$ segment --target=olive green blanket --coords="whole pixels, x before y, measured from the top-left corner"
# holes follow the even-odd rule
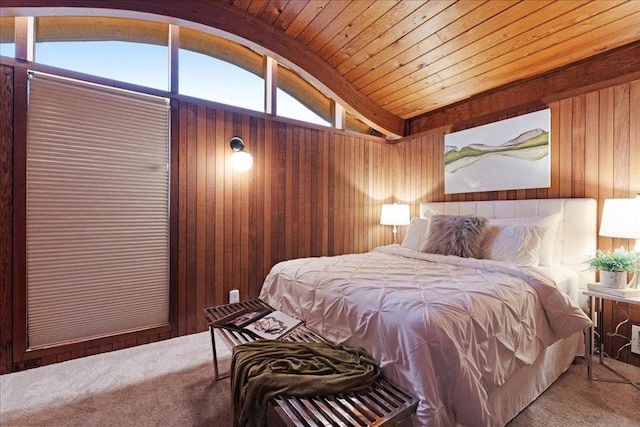
[[[379,365],[363,348],[354,348],[326,343],[309,343],[268,340],[259,340],[254,342],[239,345],[234,348],[231,366],[231,382],[232,408],[234,427],[256,427],[265,425],[267,406],[270,399],[277,395],[302,396],[314,396],[331,395],[361,390],[374,382],[379,377]]]

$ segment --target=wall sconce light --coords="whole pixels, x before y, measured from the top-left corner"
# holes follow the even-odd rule
[[[397,244],[397,225],[408,225],[410,222],[410,206],[407,204],[397,204],[383,204],[381,212],[380,223],[382,225],[393,225],[393,244]]]
[[[238,171],[243,172],[248,170],[252,167],[253,161],[252,155],[244,150],[244,141],[239,137],[235,136],[230,139],[230,145],[233,152],[231,159],[231,164],[234,169]]]

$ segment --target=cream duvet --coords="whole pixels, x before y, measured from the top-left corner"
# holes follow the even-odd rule
[[[494,261],[427,254],[396,246],[384,246],[367,253],[330,257],[296,259],[275,264],[265,281],[259,298],[273,307],[307,322],[307,326],[331,342],[363,347],[378,360],[386,377],[420,399],[415,421],[417,425],[431,426],[468,425],[491,425],[491,415],[485,402],[491,391],[505,382],[514,371],[534,361],[542,349],[589,326],[591,321],[576,304],[537,269],[517,267]]]

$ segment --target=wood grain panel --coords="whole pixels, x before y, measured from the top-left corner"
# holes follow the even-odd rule
[[[295,12],[295,17],[285,30],[285,34],[295,38],[306,28],[308,27],[310,23],[319,12],[320,14],[329,2],[328,0],[319,0],[316,2],[304,4],[303,9]]]
[[[313,27],[320,30],[315,33],[308,43],[305,43],[309,49],[315,52],[328,45],[329,42],[339,36],[343,29],[348,28],[350,23],[355,19],[353,18],[359,16],[375,2],[371,0],[360,0],[356,2],[332,2],[329,6],[333,7],[332,15],[327,22],[326,16],[322,21],[314,22]],[[304,42],[304,31],[299,39]],[[327,13],[329,8],[324,9],[323,13]]]
[[[551,118],[551,132],[550,130],[551,138],[551,185],[548,191],[548,198],[560,198],[560,178],[561,174],[560,157],[560,144],[554,142],[556,141],[560,142],[560,118],[558,114],[553,114],[554,111],[559,111],[560,107],[560,102],[550,103],[549,107],[552,111]]]
[[[335,34],[334,38],[327,44],[317,51],[319,56],[326,60],[336,54],[338,54],[356,37],[361,33],[366,30],[393,7],[397,6],[399,3],[386,0],[377,0],[368,5],[366,9],[359,14],[357,18],[351,17],[352,21],[347,25]]]
[[[572,122],[573,112],[571,99],[566,99],[559,102],[559,110],[557,114],[559,118],[558,126],[559,130],[559,138],[556,146],[559,146],[559,165],[572,165]],[[559,198],[571,197],[573,173],[573,168],[562,167],[556,172],[559,176]]]
[[[186,260],[186,283],[190,283],[196,285],[192,286],[186,287],[186,310],[184,318],[185,331],[194,330],[197,314],[193,309],[196,301],[197,278],[196,274],[197,270],[197,239],[188,237],[198,235],[196,216],[196,209],[188,209],[186,212],[186,225],[185,230],[187,238],[185,247],[178,250],[185,252]],[[186,196],[185,205],[196,207],[198,202],[197,195],[197,126],[198,109],[197,105],[188,105],[186,109],[187,120],[185,124],[179,126],[186,128],[186,157],[185,161],[187,171],[184,191],[186,192]]]
[[[13,255],[12,251],[13,231],[13,85],[14,79],[12,67],[0,66],[0,202],[0,252],[0,308],[0,360],[0,373],[9,372],[12,368],[12,334],[13,324],[12,311]]]
[[[500,42],[505,34],[516,31],[520,32],[530,27],[542,24],[547,18],[544,13],[536,11],[551,3],[544,1],[535,2],[507,2],[511,7],[494,16],[485,15],[485,19],[489,17],[481,26],[474,26],[473,30],[464,32],[458,36],[455,43],[441,43],[431,50],[421,52],[418,45],[399,54],[395,59],[400,65],[392,69],[390,63],[384,64],[367,74],[366,80],[362,79],[355,83],[362,87],[362,91],[367,94],[373,99],[380,99],[390,92],[383,88],[388,87],[397,90],[404,88],[408,82],[401,77],[411,75],[411,81],[440,81],[437,72],[461,63],[480,51],[486,50],[491,44]],[[515,16],[527,15],[527,22],[512,23],[505,27],[504,23],[513,21]],[[567,7],[563,3],[557,7]],[[439,33],[435,33],[432,37],[437,37]],[[503,2],[490,2],[499,4]],[[393,74],[386,75],[392,71]]]
[[[172,126],[172,129],[177,128],[179,133],[178,150],[178,157],[171,160],[174,168],[176,163],[178,164],[178,172],[177,176],[178,186],[178,215],[172,214],[172,218],[177,215],[177,225],[178,247],[181,250],[176,250],[178,261],[175,267],[178,283],[183,283],[187,281],[187,254],[183,249],[186,245],[186,238],[188,234],[186,228],[187,219],[185,210],[179,207],[186,205],[187,197],[186,185],[187,177],[186,158],[187,148],[187,127],[180,124],[186,123],[187,109],[183,108],[179,108],[179,119],[178,126]],[[177,327],[178,335],[186,335],[187,326],[184,320],[186,317],[186,287],[182,286],[178,286],[177,291]],[[172,111],[172,116],[175,116],[175,111]],[[171,179],[176,179],[175,173]]]
[[[170,276],[170,292],[169,321],[171,329],[168,333],[169,337],[174,337],[178,335],[179,326],[179,299],[178,295],[179,271],[178,267],[180,258],[178,249],[179,245],[180,216],[174,213],[179,212],[180,190],[180,175],[179,171],[180,145],[180,130],[178,125],[174,125],[180,122],[180,114],[179,101],[173,98],[170,102],[171,123],[173,124],[170,128],[171,135],[170,154],[170,207],[170,221],[169,225],[170,247]],[[153,337],[160,340],[161,334]]]
[[[305,2],[293,1],[288,1],[283,8],[278,8],[279,10],[278,16],[271,22],[274,27],[279,29],[283,31],[287,29],[291,23],[295,18],[302,10],[305,6]],[[234,4],[235,7],[235,1]]]
[[[329,58],[325,58],[329,64],[340,72],[344,73],[354,68],[348,64],[339,70],[338,66],[348,61],[353,56],[364,50],[369,43],[374,40],[380,44],[379,38],[388,31],[393,28],[398,26],[400,22],[411,14],[417,9],[423,6],[421,2],[398,2],[384,15],[384,19],[378,19],[368,25],[363,31],[351,40]]]
[[[211,257],[215,257],[216,245],[215,191],[208,191],[205,197],[206,199],[204,213],[206,225],[205,248],[204,262],[205,264],[205,278],[202,286],[205,292],[204,300],[198,300],[206,307],[214,305],[215,297],[215,288],[206,285],[212,284],[212,279],[216,275],[215,267],[215,263],[208,262]],[[207,123],[205,141],[206,145],[206,169],[205,188],[216,188],[216,171],[217,167],[216,162],[215,144],[216,136],[216,119],[217,115],[215,110],[206,111],[206,121]]]
[[[570,127],[572,131],[571,142],[572,171],[571,192],[572,197],[585,197],[585,154],[586,146],[585,139],[586,129],[585,122],[586,118],[585,109],[585,95],[580,95],[572,99],[572,118],[573,122]]]
[[[599,111],[598,107],[599,103],[599,92],[590,92],[585,97],[585,188],[585,197],[592,198],[598,198],[599,192],[599,174],[593,173],[586,173],[586,169],[587,165],[596,165],[599,157]]]
[[[369,71],[374,70],[393,59],[392,63],[397,66],[402,65],[402,62],[398,63],[396,57],[400,53],[410,49],[419,50],[420,53],[434,49],[444,41],[435,33],[440,30],[446,32],[449,26],[455,26],[450,22],[454,22],[480,6],[481,2],[468,2],[454,3],[441,2],[433,4],[426,4],[419,9],[411,16],[407,18],[419,25],[416,29],[407,33],[402,23],[384,34],[376,43],[380,43],[380,48],[375,55],[371,55],[364,51],[350,58],[346,65],[359,58],[364,60],[344,75],[359,88],[371,81],[366,79],[358,84],[358,80],[367,75]],[[382,74],[378,74],[378,76],[387,74],[388,67],[383,67]]]
[[[26,163],[27,119],[26,115],[27,107],[27,69],[14,68],[13,105],[13,144],[12,148],[13,164],[13,245],[12,249],[13,257],[12,271],[13,275],[12,316],[13,326],[12,336],[13,354],[13,366],[20,361],[20,356],[17,352],[26,348],[27,334],[27,293],[26,286],[16,286],[26,280],[26,226],[25,221],[20,219],[26,218]]]
[[[398,44],[399,50],[394,53],[398,53],[409,47],[411,43],[421,39],[421,32],[431,33],[437,29],[425,27],[422,32],[418,28],[428,22],[449,5],[444,3],[433,4],[409,3],[408,8],[394,10],[394,13],[390,15],[388,20],[380,20],[366,32],[369,37],[375,35],[375,39],[361,40],[356,41],[364,44],[363,48],[370,44],[371,40],[375,40],[376,52],[369,52],[365,49],[354,50],[350,55],[341,57],[342,61],[337,64],[332,64],[339,73],[346,76],[351,73],[351,78],[358,78],[366,72],[362,69],[370,70],[391,57],[395,56],[392,51],[394,44]],[[407,31],[410,27],[414,30]]]

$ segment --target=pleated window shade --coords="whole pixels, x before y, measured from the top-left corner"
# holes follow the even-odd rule
[[[29,348],[37,348],[164,325],[168,323],[169,297],[169,107],[167,99],[150,96],[38,73],[30,73],[27,136],[27,272],[28,338]]]

